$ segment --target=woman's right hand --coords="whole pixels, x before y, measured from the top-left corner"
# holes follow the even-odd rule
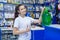
[[[28,32],[32,29],[29,27],[28,27],[26,28],[26,32]]]

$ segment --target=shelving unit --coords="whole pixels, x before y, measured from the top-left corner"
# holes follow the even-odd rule
[[[17,40],[18,36],[19,35],[13,35],[13,29],[11,28],[3,27],[5,28],[1,28],[1,40]]]
[[[30,14],[26,16],[30,16],[29,15],[33,18],[38,19],[40,17],[41,9],[41,8],[45,6],[49,8],[50,12],[52,15],[52,22],[53,24],[56,23],[56,19],[55,21],[56,17],[55,19],[56,8],[55,10],[56,1],[59,1],[60,3],[60,0],[0,0],[0,27],[12,27],[13,25],[14,17],[15,13],[14,15],[15,7],[15,6],[19,4],[23,4],[27,6],[27,13],[31,13]],[[13,40],[17,40],[17,38],[18,37],[14,36],[13,37],[12,30],[8,30],[10,29],[6,30],[3,30],[2,33],[2,40]],[[6,38],[7,39],[5,39],[5,38]]]
[[[58,0],[1,0],[0,3],[0,15],[1,13],[0,18],[1,22],[0,20],[1,23],[0,26],[6,26],[4,27],[11,26],[13,25],[14,15],[16,14],[14,14],[15,8],[15,6],[19,4],[23,4],[27,6],[27,13],[31,13],[30,14],[33,18],[38,19],[40,17],[41,9],[41,8],[45,6],[49,8],[47,9],[49,9],[51,14],[53,14],[52,17],[53,20],[53,16],[54,16],[56,11],[55,10],[55,4],[57,3],[54,3]],[[1,21],[1,19],[2,19],[2,20]],[[11,25],[11,24],[12,24],[12,25]]]

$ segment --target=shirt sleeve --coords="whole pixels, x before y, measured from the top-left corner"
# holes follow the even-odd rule
[[[31,23],[35,23],[33,22],[37,20],[30,17]]]
[[[15,19],[14,23],[14,27],[18,27],[17,28],[19,27],[19,23],[18,19]]]

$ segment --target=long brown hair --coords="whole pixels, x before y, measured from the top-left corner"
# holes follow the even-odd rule
[[[15,9],[15,18],[18,17],[19,13],[18,14],[19,7],[23,5],[24,4],[20,4],[16,6]],[[24,5],[26,9],[28,8]]]

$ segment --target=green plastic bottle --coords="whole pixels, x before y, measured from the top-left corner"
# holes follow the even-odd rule
[[[50,25],[51,23],[51,15],[48,11],[48,7],[47,9],[46,6],[42,15],[42,24],[45,25]]]

